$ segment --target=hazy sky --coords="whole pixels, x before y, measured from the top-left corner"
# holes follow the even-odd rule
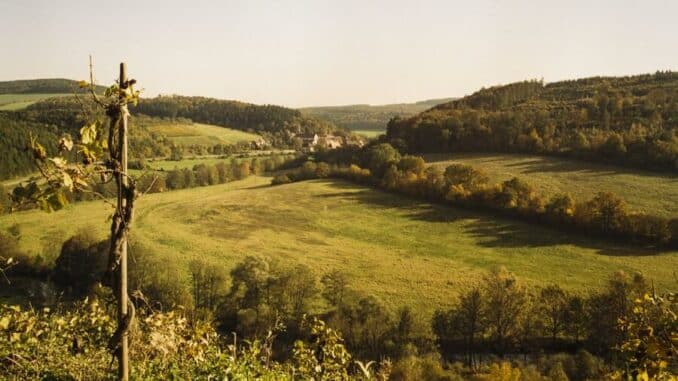
[[[97,79],[106,85],[114,80],[120,60],[128,62],[130,74],[145,88],[145,95],[168,94],[202,95],[253,102],[300,106],[363,103],[378,104],[465,95],[485,86],[543,77],[547,82],[584,76],[632,74],[678,68],[678,0],[501,1],[497,0],[437,1],[252,1],[201,1],[197,0],[129,1],[72,1],[0,0],[0,80],[46,77],[87,78],[87,56],[93,53]]]

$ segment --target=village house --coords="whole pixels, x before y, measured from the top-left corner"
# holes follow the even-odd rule
[[[331,149],[339,148],[344,145],[344,137],[332,135],[320,136],[317,134],[312,135],[300,135],[299,137],[302,142],[302,148],[311,152],[315,151],[316,147],[323,147]]]
[[[321,146],[332,149],[339,148],[343,145],[343,138],[339,136],[329,135],[319,138],[318,144]]]

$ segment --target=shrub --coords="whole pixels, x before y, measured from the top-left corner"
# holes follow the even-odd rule
[[[106,269],[108,258],[108,241],[100,241],[95,238],[93,234],[87,231],[82,231],[69,239],[63,244],[60,255],[56,260],[53,272],[53,280],[67,291],[76,295],[83,295],[90,291],[91,287],[101,280]]]
[[[278,185],[291,183],[293,181],[285,174],[281,174],[274,177],[271,183],[273,185]]]

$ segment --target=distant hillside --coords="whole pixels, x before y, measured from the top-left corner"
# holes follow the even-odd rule
[[[34,172],[36,168],[30,153],[26,149],[31,133],[51,154],[56,151],[56,139],[65,134],[73,136],[78,136],[80,128],[87,122],[98,119],[103,119],[103,113],[86,97],[81,97],[81,103],[72,96],[63,96],[45,99],[34,103],[23,109],[16,111],[0,111],[0,156],[3,160],[0,164],[0,180],[21,176]],[[130,131],[130,154],[131,158],[169,156],[172,142],[164,136],[153,131],[151,127],[161,124],[165,125],[173,122],[136,115],[133,119],[134,127]]]
[[[32,79],[28,80],[0,81],[0,94],[71,94],[75,92],[83,92],[83,90],[79,88],[78,81],[67,79]],[[103,91],[106,87],[98,86],[98,90]]]
[[[49,154],[56,154],[56,141],[59,134],[58,128],[38,123],[22,120],[11,114],[7,113],[0,113],[0,159],[0,180],[2,180],[18,176],[26,175],[35,171],[34,158],[26,149],[30,141],[31,135],[39,141],[43,143]]]
[[[462,152],[517,152],[574,156],[584,159],[654,169],[678,171],[678,72],[658,72],[654,74],[620,77],[596,77],[545,84],[541,81],[527,81],[483,89],[469,96],[439,105],[414,117],[390,121],[386,139],[403,151],[421,153]]]
[[[389,120],[394,117],[407,117],[426,110],[439,104],[449,102],[455,98],[442,98],[422,101],[414,103],[389,104],[385,105],[367,105],[363,104],[339,106],[331,106],[309,107],[299,109],[303,114],[331,122],[338,126],[343,127],[358,132],[372,131],[385,132],[386,126]]]
[[[263,136],[268,142],[278,147],[294,147],[301,144],[298,135],[315,133],[322,135],[330,133],[346,135],[346,132],[338,128],[332,123],[304,115],[300,111],[279,106],[271,105],[258,105],[229,100],[224,100],[202,97],[174,96],[160,96],[155,98],[141,99],[138,105],[130,110],[134,113],[139,113],[155,117],[174,118],[186,118],[196,122],[216,125],[258,134]]]
[[[257,105],[239,102],[200,97],[166,96],[140,100],[138,107],[131,107],[133,127],[130,131],[130,154],[132,158],[168,157],[175,147],[189,154],[221,154],[249,147],[249,141],[262,137],[276,148],[300,148],[302,143],[299,135],[316,133],[322,135],[328,134],[349,135],[349,133],[327,122],[303,115],[297,110],[271,105]],[[94,119],[103,119],[103,112],[86,96],[80,97],[80,102],[73,95],[63,94],[30,93],[30,91],[63,91],[64,86],[77,85],[75,81],[61,80],[37,80],[33,81],[12,81],[3,83],[5,91],[26,91],[27,93],[0,94],[0,100],[7,95],[24,100],[27,104],[17,107],[0,108],[0,180],[28,174],[36,170],[31,157],[25,149],[31,132],[41,143],[53,151],[56,137],[66,133],[77,136],[79,130],[85,123]],[[32,95],[45,94],[45,99],[35,99]]]
[[[36,79],[29,80],[0,81],[0,111],[12,111],[24,109],[34,103],[46,99],[56,97],[62,97],[84,92],[78,85],[77,81],[65,79]],[[97,92],[103,92],[105,88],[98,85]]]

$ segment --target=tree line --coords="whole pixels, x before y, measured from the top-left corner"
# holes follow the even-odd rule
[[[541,81],[527,81],[481,90],[469,96],[436,107],[410,118],[394,118],[388,123],[386,136],[382,137],[382,142],[389,142],[404,153],[482,152],[534,153],[577,157],[582,159],[657,170],[678,171],[678,72],[659,72],[655,74],[626,77],[594,78],[545,84]]]
[[[363,150],[348,149],[322,152],[317,155],[317,159],[329,162],[307,162],[300,169],[276,176],[272,181],[273,185],[313,178],[334,177],[344,178],[378,187],[390,191],[435,202],[491,211],[532,222],[545,223],[558,228],[565,228],[606,237],[659,247],[678,247],[678,218],[671,219],[630,211],[623,199],[610,192],[600,192],[589,200],[578,201],[568,194],[557,194],[547,199],[536,192],[535,188],[525,181],[518,178],[513,178],[498,184],[491,184],[488,177],[482,170],[463,164],[453,164],[443,169],[435,166],[428,166],[420,156],[402,155],[388,143],[380,143]]]
[[[141,160],[135,160],[130,163],[130,168],[144,171],[137,178],[137,183],[141,192],[148,193],[158,193],[167,191],[220,184],[243,179],[251,175],[258,175],[268,172],[298,166],[303,157],[292,154],[279,155],[275,154],[266,157],[240,158],[235,157],[212,164],[197,164],[190,168],[175,168],[171,170],[154,170],[148,167],[147,161]],[[68,202],[88,201],[114,197],[116,193],[115,183],[95,183],[90,192],[66,192],[65,197]],[[20,199],[24,193],[32,191],[28,188],[20,186],[10,191],[0,184],[0,215],[11,212],[12,208],[25,209],[31,208],[35,205],[16,205],[13,199]]]

